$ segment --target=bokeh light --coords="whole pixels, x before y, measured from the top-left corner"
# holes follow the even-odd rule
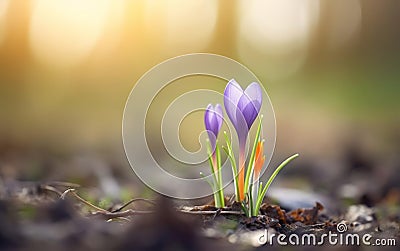
[[[286,0],[258,0],[246,1],[240,1],[239,14],[240,22],[238,36],[238,48],[241,58],[252,68],[264,73],[269,79],[287,77],[299,70],[307,57],[308,45],[312,33],[318,22],[319,12],[319,2],[311,0],[300,0],[296,1]]]
[[[375,132],[389,134],[398,127],[398,106],[400,34],[397,23],[400,6],[397,1],[326,0],[255,0],[219,1],[209,0],[195,1],[173,0],[169,1],[149,0],[38,0],[20,1],[0,0],[0,113],[5,114],[0,129],[1,142],[19,142],[23,145],[34,144],[62,145],[66,148],[101,146],[120,145],[121,115],[127,95],[136,81],[150,68],[168,58],[188,53],[202,52],[219,54],[235,59],[253,71],[271,94],[277,115],[279,145],[284,149],[307,152],[318,156],[318,150],[308,146],[328,143],[331,148],[341,150],[336,147],[349,137],[342,132],[352,127],[375,127]],[[188,129],[182,131],[181,139],[186,148],[197,147],[197,140],[191,137],[197,127],[191,119],[183,123]],[[168,93],[159,103],[164,104],[184,89],[180,86],[175,93]],[[199,81],[199,86],[213,87],[213,81]],[[396,141],[396,137],[387,137],[387,141]]]
[[[9,0],[3,0],[1,1],[0,2],[0,45],[1,45],[5,37],[5,32],[6,16],[9,3]]]
[[[91,52],[101,36],[107,21],[109,23],[109,10],[113,1],[111,0],[88,0],[84,1],[76,0],[62,0],[58,1],[46,0],[34,0],[33,5],[30,27],[30,40],[32,52],[36,59],[48,65],[59,67],[71,67],[83,61]]]
[[[153,36],[158,37],[157,43],[161,47],[167,49],[172,52],[178,52],[182,53],[202,50],[207,46],[212,37],[214,29],[216,24],[218,11],[218,1],[211,0],[195,1],[182,1],[178,0],[166,1],[161,1],[154,0],[145,2],[145,19],[147,30]]]

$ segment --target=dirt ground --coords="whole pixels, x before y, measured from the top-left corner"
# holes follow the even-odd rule
[[[272,186],[258,217],[248,218],[241,214],[237,205],[227,198],[227,208],[215,209],[209,199],[182,201],[159,196],[140,185],[129,168],[122,168],[119,158],[110,158],[102,154],[62,155],[48,151],[29,152],[22,148],[7,148],[1,154],[0,197],[0,250],[223,250],[239,250],[297,248],[307,250],[313,246],[289,243],[284,247],[277,241],[278,234],[302,236],[312,234],[319,240],[325,234],[343,235],[344,241],[348,235],[355,234],[359,236],[360,245],[330,244],[327,239],[321,245],[328,249],[365,249],[376,248],[376,239],[384,240],[387,249],[397,250],[400,239],[400,203],[399,175],[397,171],[397,162],[379,171],[378,161],[371,161],[355,153],[349,154],[339,172],[334,175],[328,173],[322,178],[316,165],[300,162],[297,168],[288,169],[283,178]],[[293,183],[300,184],[311,184],[314,189],[284,188]],[[368,247],[360,238],[369,234],[372,247]]]

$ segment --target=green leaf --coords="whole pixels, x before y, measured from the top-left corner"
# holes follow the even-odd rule
[[[259,196],[257,200],[256,208],[257,212],[258,212],[264,197],[269,187],[275,178],[278,174],[283,168],[284,167],[294,159],[298,157],[300,155],[298,154],[294,154],[281,163],[275,170],[268,180],[262,191]]]
[[[222,182],[221,161],[221,156],[219,147],[217,141],[216,148],[217,165],[218,175],[218,190],[220,198],[220,207],[224,207],[225,206],[224,197],[223,186]]]
[[[219,186],[217,176],[216,178],[216,174],[214,171],[214,165],[212,159],[211,146],[209,141],[207,141],[207,146],[208,160],[210,165],[211,171],[212,176],[213,174],[213,178],[215,186],[213,187],[213,191],[215,203],[216,208],[217,207],[221,207],[221,203],[218,188]]]
[[[245,202],[242,202],[241,204],[242,208],[245,213],[246,216],[249,217],[250,217],[249,211],[247,207],[246,206]]]
[[[253,166],[255,155],[257,144],[260,138],[260,133],[262,125],[262,120],[263,116],[261,115],[259,120],[259,124],[257,130],[251,154],[246,172],[244,188],[245,189],[245,193],[249,191],[249,186],[251,174],[253,173]]]
[[[227,135],[226,131],[224,131],[224,136],[227,144],[227,148],[223,148],[231,162],[231,166],[234,178],[235,193],[235,197],[236,201],[239,201],[239,196],[238,177],[238,173],[237,169],[236,160],[234,154],[232,150],[232,146],[230,141]]]

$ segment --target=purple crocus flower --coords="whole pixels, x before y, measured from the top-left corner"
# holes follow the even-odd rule
[[[206,109],[204,119],[205,127],[207,131],[209,138],[211,146],[213,153],[215,150],[217,137],[222,125],[223,119],[223,112],[222,108],[220,104],[216,104],[214,108],[211,104],[209,104]]]
[[[226,112],[237,132],[239,143],[239,170],[238,174],[239,190],[239,199],[244,201],[244,179],[245,157],[245,147],[248,134],[251,127],[259,113],[262,103],[262,91],[260,85],[255,82],[251,83],[244,91],[241,86],[233,79],[228,82],[224,92],[224,103]]]
[[[228,82],[228,83],[225,89],[224,94],[224,103],[226,112],[228,116],[233,124],[235,128],[239,138],[239,142],[243,144],[247,138],[248,132],[259,113],[262,103],[262,92],[261,88],[259,84],[255,82],[251,83],[244,91],[238,83],[233,79]]]

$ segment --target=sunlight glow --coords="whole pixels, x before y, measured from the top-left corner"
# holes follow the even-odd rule
[[[262,49],[268,48],[275,49],[285,48],[299,43],[303,44],[310,38],[310,34],[312,30],[317,23],[319,15],[319,5],[317,1],[309,0],[298,0],[294,1],[290,0],[242,0],[241,4],[239,9],[243,10],[240,15],[242,19],[240,25],[240,33],[244,35],[252,45]]]
[[[33,54],[40,61],[49,65],[63,68],[75,65],[83,61],[90,53],[103,32],[108,17],[110,5],[112,4],[112,0],[60,0],[56,1],[50,0],[34,0],[30,28],[30,43]]]
[[[177,50],[181,52],[186,52],[205,48],[211,39],[216,24],[218,8],[218,1],[211,0],[193,1],[183,1],[179,0],[163,1],[153,0],[151,1],[146,1],[145,16],[146,24],[149,30],[162,36],[160,43],[170,50]]]
[[[0,3],[0,46],[3,41],[5,37],[5,31],[6,19],[6,15],[9,4],[9,0],[1,0]]]
[[[239,18],[240,20],[238,37],[238,46],[239,54],[248,65],[265,73],[271,78],[279,78],[291,75],[300,69],[306,59],[309,41],[318,23],[319,17],[319,1],[309,0],[241,0],[239,7]]]

